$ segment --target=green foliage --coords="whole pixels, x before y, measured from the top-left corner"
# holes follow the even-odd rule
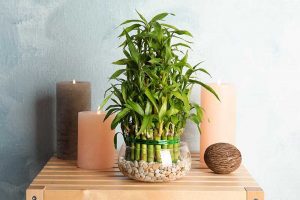
[[[156,138],[173,136],[175,132],[177,137],[182,133],[188,119],[195,123],[199,127],[203,114],[203,110],[199,105],[190,103],[190,97],[191,89],[194,84],[198,84],[202,86],[218,97],[214,90],[207,85],[193,77],[197,71],[210,75],[205,69],[199,67],[200,63],[194,66],[188,64],[188,49],[190,49],[190,41],[185,38],[193,37],[189,31],[179,29],[172,25],[161,23],[171,13],[162,13],[155,16],[148,22],[138,11],[139,19],[128,20],[122,23],[120,26],[126,25],[121,33],[119,37],[124,39],[120,46],[122,48],[125,57],[113,63],[125,67],[116,71],[110,78],[114,82],[109,90],[111,94],[105,99],[104,105],[110,97],[114,104],[107,108],[107,117],[114,113],[118,113],[115,117],[110,128],[114,128],[119,124],[121,124],[122,133],[125,138],[132,134],[136,137],[142,136],[144,137],[153,138],[153,133],[157,133]]]

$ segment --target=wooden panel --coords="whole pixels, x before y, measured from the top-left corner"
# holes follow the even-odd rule
[[[113,168],[105,170],[87,170],[81,169],[76,166],[76,161],[72,161],[60,160],[54,157],[50,159],[47,164],[33,181],[27,191],[26,199],[31,200],[34,195],[38,198],[35,200],[76,200],[111,199],[109,200],[120,199],[124,200],[129,199],[162,199],[166,200],[170,199],[174,200],[179,199],[194,199],[211,200],[215,199],[230,200],[255,200],[252,198],[260,198],[256,200],[261,200],[261,196],[257,196],[264,192],[257,193],[253,188],[259,187],[247,171],[245,167],[241,166],[236,172],[226,175],[220,175],[213,173],[208,169],[200,169],[199,153],[192,155],[192,169],[186,177],[170,183],[147,183],[131,180],[123,176],[116,164]]]
[[[264,200],[264,195],[263,190],[259,187],[246,187],[245,189],[247,193],[247,200]]]
[[[245,191],[193,191],[171,190],[161,190],[155,191],[146,189],[148,190],[116,190],[112,192],[111,190],[63,190],[45,190],[45,199],[48,200],[94,200],[112,200],[116,199],[125,200],[142,200],[153,199],[157,200],[161,199],[166,200],[184,200],[182,199],[193,200],[245,200]]]
[[[42,186],[29,186],[29,188],[27,188],[26,193],[26,200],[44,200],[44,188],[46,187]]]

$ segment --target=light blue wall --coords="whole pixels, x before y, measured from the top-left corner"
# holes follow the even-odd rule
[[[167,11],[175,13],[177,17],[169,18],[169,22],[190,30],[194,35],[194,43],[190,58],[192,63],[205,59],[205,66],[214,76],[214,80],[219,79],[236,84],[238,93],[238,111],[237,144],[243,155],[244,163],[266,192],[267,199],[284,199],[295,200],[299,198],[300,178],[299,170],[300,146],[300,108],[299,104],[300,100],[300,62],[299,58],[300,46],[300,2],[296,0],[229,0],[225,1],[209,0],[153,0],[149,1],[133,0],[128,1],[120,0],[110,1],[89,0],[0,0],[0,200],[13,200],[24,199],[24,190],[55,150],[55,85],[57,81],[73,79],[91,81],[93,88],[93,108],[103,100],[103,92],[108,85],[107,78],[116,68],[109,63],[122,56],[117,47],[120,41],[116,38],[120,30],[115,29],[116,25],[128,18],[136,17],[134,9],[137,9],[145,14],[148,18],[159,11]],[[188,125],[185,138],[190,144],[192,150],[199,150],[199,136],[194,126]],[[199,101],[199,88],[194,88],[193,100]]]

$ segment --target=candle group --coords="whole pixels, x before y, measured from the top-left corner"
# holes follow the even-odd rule
[[[77,130],[78,126],[78,112],[83,111],[87,111],[91,110],[91,86],[89,82],[78,82],[74,81],[62,82],[57,83],[56,88],[56,112],[57,134],[57,157],[62,159],[66,159],[77,160],[77,148],[78,134]]]
[[[106,113],[102,112],[100,113],[87,111],[85,112],[79,112],[78,117],[78,159],[77,163],[78,167],[86,169],[103,169],[112,168],[114,164],[115,158],[114,139],[115,131],[110,128],[113,119],[113,115],[103,121]]]
[[[200,162],[202,167],[206,167],[204,160],[204,155],[206,148],[212,144],[219,142],[223,142],[233,144],[235,144],[236,112],[236,97],[234,85],[222,83],[218,84],[217,83],[209,84],[209,86],[213,88],[218,95],[220,99],[220,101],[212,94],[208,91],[202,87],[201,94],[201,105],[204,110],[203,120],[201,124],[200,149]]]

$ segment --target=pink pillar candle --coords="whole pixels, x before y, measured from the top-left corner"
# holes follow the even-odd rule
[[[202,87],[201,94],[201,105],[204,110],[204,115],[203,120],[201,124],[200,149],[200,161],[201,167],[206,167],[204,159],[204,155],[206,148],[212,144],[219,142],[223,142],[233,144],[235,144],[236,120],[236,98],[235,89],[233,85],[227,84],[220,84],[214,83],[208,85],[215,90],[219,97],[220,101],[212,94],[208,91]]]
[[[114,138],[115,131],[110,129],[111,123],[113,119],[113,116],[111,116],[103,122],[106,113],[102,112],[99,113],[95,112],[87,111],[85,112],[79,112],[78,115],[78,158],[77,163],[78,167],[86,169],[105,169],[112,168],[114,164],[115,159]]]

